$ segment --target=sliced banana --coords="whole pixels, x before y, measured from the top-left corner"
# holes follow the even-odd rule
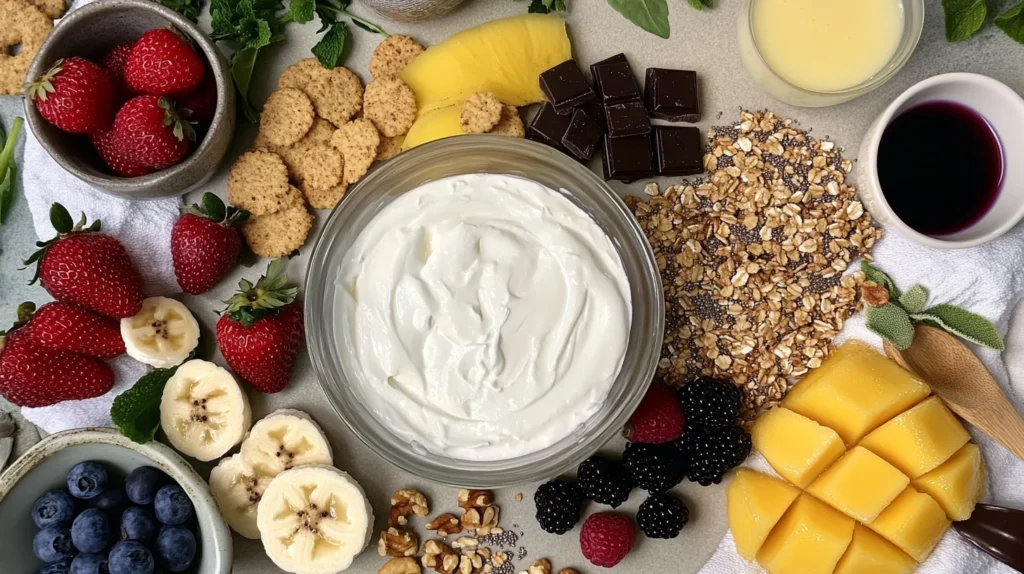
[[[186,306],[177,300],[164,297],[152,297],[144,300],[141,311],[135,316],[121,320],[121,334],[128,355],[138,361],[157,368],[169,368],[182,363],[197,346],[200,333],[198,323]]]
[[[289,409],[282,409],[272,413],[255,424],[243,443],[240,452],[245,463],[259,474],[273,477],[284,471],[295,467],[312,464],[319,465],[333,465],[333,457],[331,446],[320,428],[309,415],[301,411]]]
[[[217,502],[221,514],[230,527],[243,536],[250,539],[260,539],[260,534],[257,525],[257,507],[266,489],[274,477],[259,474],[243,461],[241,453],[222,460],[211,472],[209,483],[213,495]]]
[[[361,486],[346,473],[332,467],[320,465],[310,465],[284,471],[271,482],[258,506],[257,523],[266,553],[279,568],[292,574],[332,574],[347,569],[355,558],[367,545],[371,539],[374,519],[372,509]]]
[[[212,363],[201,360],[193,360],[180,365],[164,387],[160,407],[160,425],[173,446],[182,453],[202,461],[210,461],[222,456],[242,440],[251,424],[251,412],[246,394],[230,372]]]

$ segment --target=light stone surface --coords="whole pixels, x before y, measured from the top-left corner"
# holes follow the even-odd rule
[[[989,24],[976,38],[953,46],[945,43],[940,0],[928,0],[925,28],[920,45],[908,65],[885,86],[861,98],[833,108],[799,109],[774,102],[754,84],[741,64],[735,35],[739,0],[721,0],[718,8],[696,12],[681,1],[670,0],[672,36],[667,42],[646,33],[624,20],[602,0],[568,0],[571,10],[566,16],[577,59],[586,65],[624,50],[641,79],[646,66],[694,69],[700,76],[705,129],[717,121],[729,122],[738,117],[737,108],[768,108],[783,116],[796,118],[818,136],[828,135],[853,154],[872,119],[905,88],[932,75],[951,71],[984,73],[1001,81],[1024,93],[1024,49]],[[251,394],[254,418],[284,406],[306,410],[326,429],[335,450],[338,467],[351,473],[364,486],[375,508],[378,530],[383,526],[390,494],[398,488],[418,488],[430,497],[432,517],[443,511],[456,511],[456,490],[423,483],[383,462],[354,438],[327,402],[304,353],[289,389],[276,395]],[[691,521],[677,540],[657,541],[638,536],[636,548],[614,572],[693,573],[708,559],[725,530],[723,486],[704,488],[686,482],[677,490],[691,508]],[[532,496],[537,484],[527,484],[497,492],[497,503],[502,506],[502,526],[524,533],[520,545],[529,549],[528,557],[516,563],[516,571],[525,570],[535,558],[549,557],[555,570],[572,566],[585,574],[600,570],[588,564],[579,551],[578,528],[562,537],[542,533],[536,526]],[[17,200],[9,223],[0,229],[0,325],[9,325],[17,302],[31,298],[41,305],[47,297],[39,286],[26,287],[30,272],[18,270],[36,240],[25,201]],[[528,0],[472,0],[442,19],[414,24],[386,22],[358,4],[352,10],[380,23],[390,33],[409,33],[428,46],[459,30],[493,18],[525,12]],[[317,25],[289,26],[287,42],[273,47],[259,60],[254,100],[261,103],[276,84],[277,77],[286,66],[308,54]],[[240,269],[205,296],[183,298],[207,330],[216,323],[216,313],[241,276],[256,278],[259,269]],[[235,537],[235,573],[262,574],[278,571],[264,554],[260,543]],[[345,62],[366,81],[368,60],[378,39],[371,34],[350,26],[351,38]],[[358,558],[349,572],[374,574],[383,562],[372,546]],[[0,117],[6,127],[21,110],[20,98],[0,97]],[[256,129],[242,124],[229,159],[249,146]],[[309,245],[288,267],[294,281],[302,282],[312,234]],[[205,189],[225,196],[226,168],[222,170]],[[618,510],[633,514],[646,495],[635,490],[627,505]],[[626,184],[612,183],[622,193],[642,193],[642,183]],[[621,440],[607,446],[607,452],[621,453]],[[425,519],[413,520],[423,541]],[[992,3],[993,11],[1011,3],[1006,0]],[[601,163],[597,159],[590,165],[599,172]],[[525,494],[522,503],[514,499],[518,492]],[[210,465],[196,465],[206,475]],[[585,513],[600,510],[591,503]]]

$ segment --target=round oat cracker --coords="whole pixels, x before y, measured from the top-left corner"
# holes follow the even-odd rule
[[[317,114],[335,125],[343,124],[353,117],[360,109],[363,98],[363,87],[361,81],[351,70],[340,66],[321,74],[315,75],[307,85],[305,91],[312,101]]]
[[[370,73],[375,80],[389,77],[397,77],[409,62],[424,51],[424,47],[408,35],[391,35],[377,45],[373,53],[369,66]]]
[[[303,192],[306,200],[311,207],[315,209],[332,209],[342,199],[348,188],[348,184],[343,181],[335,186],[325,190],[316,190],[308,188],[303,188]]]
[[[287,207],[290,196],[290,188],[287,168],[282,158],[275,153],[264,150],[255,150],[244,153],[230,169],[227,185],[230,204],[248,210],[254,217],[275,212]]]
[[[344,171],[344,163],[342,154],[328,143],[321,143],[311,142],[306,144],[295,146],[286,150],[285,155],[291,178],[298,183],[300,188],[322,190],[331,188],[341,182]]]
[[[305,58],[285,69],[279,78],[278,85],[278,89],[293,88],[305,91],[306,87],[312,79],[328,71],[323,68],[315,58]]]
[[[377,152],[376,161],[385,161],[399,154],[402,150],[402,146],[406,137],[403,135],[402,136],[386,137],[381,137]]]
[[[0,94],[21,95],[27,80],[26,75],[31,64],[41,46],[48,36],[53,27],[53,20],[36,7],[21,0],[0,0],[0,20],[3,24],[0,28]],[[9,50],[20,44],[21,50],[17,55],[10,55]]]
[[[315,116],[312,103],[303,91],[293,88],[283,88],[271,94],[264,105],[260,118],[260,132],[270,144],[277,146],[288,146],[297,142],[308,133],[314,122]]]
[[[67,9],[67,5],[65,0],[29,0],[29,3],[33,5],[37,8],[50,19],[57,19],[64,15]]]
[[[505,104],[502,109],[501,118],[497,124],[491,129],[489,133],[499,135],[520,138],[525,138],[525,128],[517,107]]]
[[[279,212],[250,218],[241,228],[242,233],[253,252],[262,257],[274,258],[286,256],[302,246],[305,242],[313,223],[313,216],[307,209],[300,193],[297,201]]]
[[[479,92],[471,95],[463,105],[460,116],[460,124],[463,133],[471,134],[488,132],[497,125],[501,118],[504,107],[502,103],[495,94],[488,92]]]
[[[409,86],[397,78],[382,78],[373,81],[367,85],[363,102],[363,111],[364,117],[372,122],[382,136],[389,137],[405,135],[411,127],[416,117],[416,104],[415,95]]]
[[[369,169],[377,155],[377,150],[380,144],[380,136],[373,124],[365,119],[358,119],[341,126],[334,134],[331,141],[331,145],[340,150],[344,158],[344,181],[348,184],[356,183]]]

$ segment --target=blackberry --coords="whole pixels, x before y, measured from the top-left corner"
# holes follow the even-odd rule
[[[555,534],[564,534],[573,528],[579,520],[584,499],[582,490],[578,484],[557,479],[553,479],[539,487],[535,493],[534,499],[536,507],[536,518],[540,526],[544,531]]]
[[[741,402],[741,393],[739,388],[729,381],[707,378],[698,378],[685,385],[678,393],[679,398],[683,406],[687,424],[687,428],[695,427],[718,427],[735,424],[739,414]]]
[[[675,447],[673,443],[656,444],[634,443],[628,443],[623,456],[623,462],[630,472],[635,485],[651,493],[664,492],[679,484],[686,475],[687,467],[685,454]]]
[[[747,458],[751,449],[751,437],[740,425],[733,425],[716,428],[691,428],[676,445],[684,452],[689,462],[687,477],[690,481],[698,483],[703,486],[720,483],[725,473],[739,465]]]
[[[613,461],[603,457],[595,455],[581,463],[577,472],[577,479],[585,497],[596,502],[616,508],[626,501],[634,487],[634,483],[629,471],[621,462]]]
[[[677,537],[682,529],[687,523],[689,519],[689,509],[681,500],[669,494],[653,494],[644,502],[640,505],[637,515],[637,520],[641,529],[648,538],[659,539],[669,539]]]

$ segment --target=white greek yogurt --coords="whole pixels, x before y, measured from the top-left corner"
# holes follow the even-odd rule
[[[601,408],[622,366],[632,318],[629,283],[621,260],[609,237],[587,214],[558,192],[532,181],[510,175],[470,174],[433,181],[400,196],[374,217],[357,238],[339,272],[336,322],[345,359],[355,373],[356,393],[388,429],[431,452],[458,459],[481,461],[508,459],[542,450],[567,436]]]

